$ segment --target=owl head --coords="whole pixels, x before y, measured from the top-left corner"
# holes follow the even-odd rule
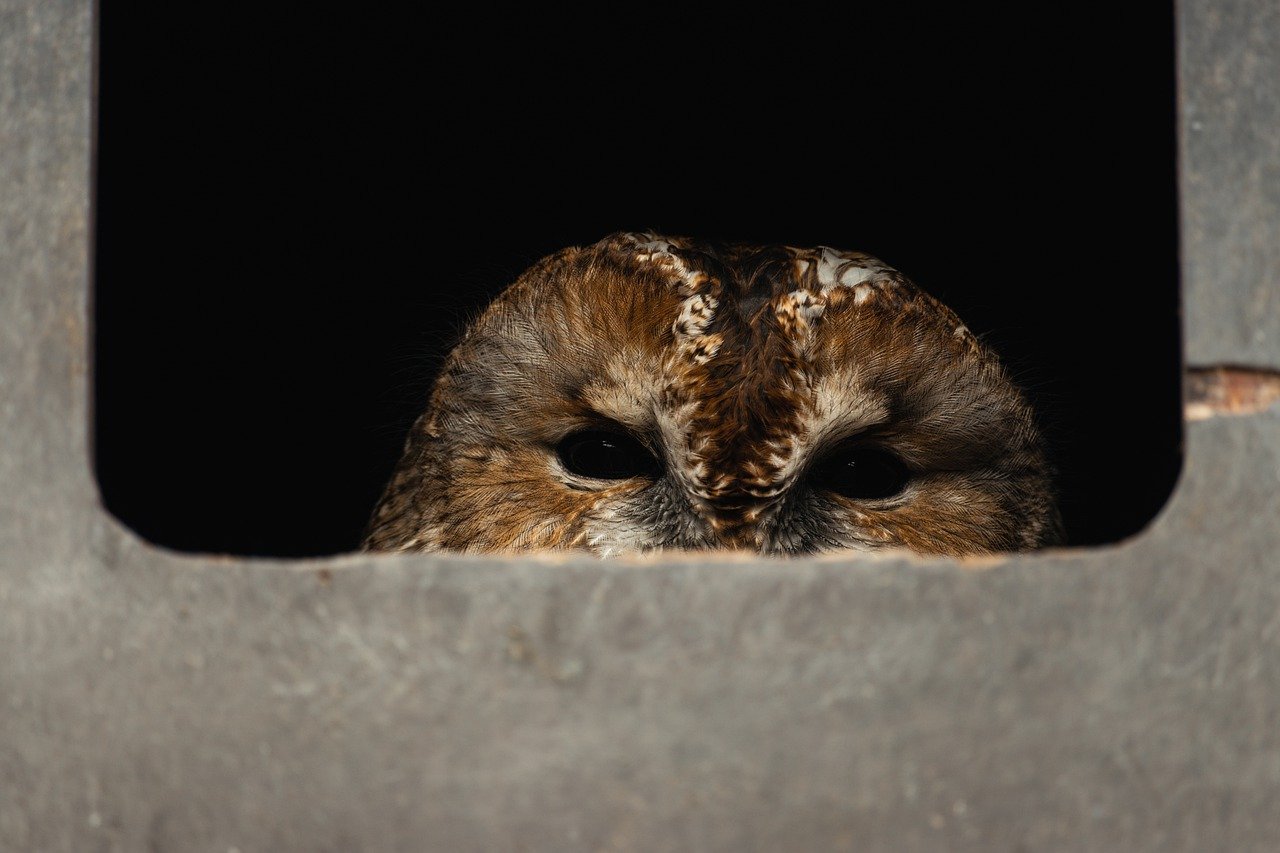
[[[871,255],[824,248],[712,244],[648,233],[623,233],[584,248],[569,248],[538,262],[492,303],[452,351],[368,527],[368,550],[482,552],[582,548],[603,555],[662,549],[741,549],[775,555],[904,547],[921,553],[959,555],[1031,549],[1058,542],[1062,534],[1049,469],[1031,409],[996,357],[949,309]]]

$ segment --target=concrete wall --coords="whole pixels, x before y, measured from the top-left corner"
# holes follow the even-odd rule
[[[12,850],[711,849],[1276,849],[1280,836],[1280,413],[1268,400],[1280,361],[1280,9],[1272,0],[1188,0],[1180,5],[1180,130],[1186,348],[1193,383],[1184,475],[1169,505],[1145,533],[1114,547],[965,562],[898,557],[772,561],[691,557],[652,562],[389,557],[279,562],[174,555],[141,541],[101,510],[90,470],[88,377],[92,4],[84,0],[11,0],[0,7],[0,843]]]

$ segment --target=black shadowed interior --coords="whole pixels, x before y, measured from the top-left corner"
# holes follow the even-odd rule
[[[654,16],[587,27],[549,16],[444,22],[422,6],[256,11],[251,16],[175,4],[102,2],[95,299],[96,467],[107,508],[149,540],[179,550],[293,556],[353,550],[441,359],[467,320],[537,257],[620,230],[650,229],[705,238],[855,249],[879,256],[945,302],[999,351],[1036,403],[1061,471],[1062,506],[1071,544],[1109,543],[1138,532],[1167,500],[1181,463],[1172,9],[1070,6],[1022,20],[970,8],[905,21],[738,17],[731,22]]]

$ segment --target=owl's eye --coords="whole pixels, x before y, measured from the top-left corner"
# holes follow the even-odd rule
[[[659,469],[658,461],[640,442],[622,433],[604,430],[586,430],[568,435],[559,444],[556,449],[561,462],[567,470],[580,476],[597,479],[618,480],[642,476],[656,476]]]
[[[860,499],[876,499],[892,497],[903,491],[910,478],[909,471],[903,462],[890,452],[874,447],[852,447],[836,451],[820,461],[814,472],[814,479],[819,487],[849,498]]]

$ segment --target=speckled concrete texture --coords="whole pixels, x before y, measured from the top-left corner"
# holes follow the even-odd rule
[[[1183,273],[1183,297],[1187,315],[1185,348],[1190,364],[1275,365],[1280,347],[1280,82],[1280,5],[1266,0],[1195,0],[1179,3],[1180,126],[1179,130]]]
[[[1173,499],[1149,529],[1119,546],[960,563],[895,557],[778,561],[690,558],[645,562],[394,557],[278,562],[175,555],[142,542],[101,510],[89,468],[87,351],[92,4],[78,0],[25,0],[0,7],[0,568],[0,848],[8,850],[723,850],[1276,849],[1280,842],[1280,410],[1206,416],[1188,425],[1187,467]],[[1280,369],[1277,217],[1276,50],[1255,31],[1277,14],[1268,0],[1181,4],[1184,240],[1190,361]]]

